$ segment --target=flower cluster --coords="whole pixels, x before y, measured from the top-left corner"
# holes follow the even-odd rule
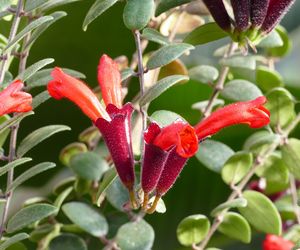
[[[231,0],[231,5],[234,16],[234,21],[229,15],[225,7],[223,0],[203,0],[218,25],[227,32],[229,32],[234,40],[240,43],[244,43],[245,39],[248,39],[255,43],[259,41],[262,37],[272,31],[281,20],[295,1],[296,0]]]
[[[262,96],[252,101],[236,103],[227,106],[218,110],[202,121],[194,127],[182,120],[177,120],[165,127],[161,127],[154,122],[150,123],[147,130],[144,133],[144,140],[145,144],[142,157],[141,187],[144,193],[143,209],[149,213],[153,212],[160,198],[172,187],[188,159],[196,154],[200,142],[207,137],[216,133],[225,127],[237,124],[247,124],[253,128],[257,128],[262,127],[268,124],[270,120],[270,113],[262,106],[266,102],[266,98]],[[122,102],[121,79],[117,64],[110,58],[106,55],[102,55],[98,68],[98,79],[102,94],[103,101],[106,106],[106,110],[102,105],[93,92],[89,89],[85,83],[64,73],[60,68],[55,68],[51,74],[53,78],[48,84],[48,90],[51,96],[56,99],[67,98],[76,104],[94,123],[101,133],[104,140],[108,148],[119,176],[124,186],[128,189],[133,207],[138,207],[135,197],[134,182],[135,184],[134,159],[132,147],[131,124],[131,117],[134,110],[132,104],[128,103],[123,106]],[[149,207],[149,199],[151,195],[155,195],[154,203]]]

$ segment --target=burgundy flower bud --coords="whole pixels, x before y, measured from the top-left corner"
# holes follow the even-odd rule
[[[129,102],[120,109],[112,104],[107,104],[106,110],[109,115],[111,119],[110,121],[102,118],[97,119],[95,123],[102,135],[105,141],[110,153],[120,178],[124,185],[132,192],[134,184],[135,179],[134,170],[134,161],[132,149],[131,132],[131,117],[134,109]]]
[[[231,4],[233,9],[235,20],[236,25],[236,29],[239,31],[246,31],[249,25],[250,13],[250,0],[231,0]]]
[[[255,27],[260,27],[263,23],[267,14],[269,3],[270,0],[251,0],[251,15],[250,17],[252,26]]]
[[[209,10],[214,19],[219,26],[224,30],[228,32],[232,31],[231,30],[231,21],[226,9],[222,0],[203,0],[203,1]]]
[[[145,144],[145,148],[142,166],[141,183],[142,188],[144,193],[148,194],[154,190],[157,184],[165,164],[169,152],[153,144],[153,142],[157,135],[161,132],[161,128],[155,123],[151,123],[148,129],[144,135]]]
[[[296,0],[270,0],[270,3],[268,9],[267,15],[261,27],[261,30],[266,33],[268,33],[272,31],[281,20],[295,1]]]

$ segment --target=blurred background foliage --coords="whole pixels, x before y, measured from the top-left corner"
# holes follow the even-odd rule
[[[135,50],[135,46],[132,35],[129,30],[125,28],[122,17],[123,3],[117,4],[106,12],[91,25],[85,33],[82,29],[82,22],[93,1],[89,0],[84,0],[69,5],[61,9],[67,12],[68,16],[62,19],[46,31],[35,44],[29,58],[28,65],[42,59],[51,57],[55,59],[55,65],[74,69],[83,73],[87,76],[86,81],[90,86],[97,86],[96,73],[98,61],[101,55],[105,53],[113,57],[124,55],[131,57]],[[176,227],[183,218],[189,215],[198,213],[207,214],[217,205],[224,201],[229,193],[229,189],[222,181],[220,175],[214,173],[202,166],[196,159],[192,157],[176,184],[164,199],[167,207],[167,213],[146,216],[146,220],[154,227],[156,236],[154,249],[164,250],[173,249],[181,249],[176,238]],[[60,179],[68,175],[66,168],[62,166],[58,159],[59,152],[66,145],[76,140],[80,132],[90,125],[90,121],[74,105],[67,101],[56,102],[50,99],[47,104],[41,105],[36,111],[34,118],[24,120],[19,135],[20,140],[31,131],[40,127],[54,123],[69,125],[73,131],[52,137],[30,152],[30,156],[37,162],[52,160],[60,166],[32,179],[24,188],[19,190],[15,196],[18,204],[27,197],[37,196],[50,192],[50,188],[54,182],[53,178]],[[193,124],[199,120],[199,112],[191,109],[191,105],[196,102],[207,99],[210,94],[210,87],[189,80],[186,84],[177,85],[166,92],[154,101],[150,106],[149,113],[159,109],[164,109],[177,112]],[[285,83],[296,98],[300,98],[300,81],[299,77],[300,61],[300,1],[297,2],[281,24],[289,30],[293,45],[293,51],[279,63],[276,67],[284,77]],[[234,150],[241,150],[243,141],[254,131],[244,126],[239,126],[226,129],[213,138],[224,142]],[[217,41],[197,48],[190,57],[185,58],[186,64],[190,67],[201,63],[214,64],[213,51],[227,41]],[[232,245],[232,242],[224,242],[224,249],[247,250],[260,248],[260,234],[251,245]],[[1,33],[7,34],[10,28],[9,23],[0,20],[0,27]],[[134,92],[138,87],[138,81],[131,81],[130,91]],[[0,179],[0,189],[5,180]],[[300,130],[296,130],[294,134],[299,135]],[[42,187],[36,190],[31,187]],[[154,44],[149,47],[156,48]],[[219,238],[220,243],[224,238]],[[38,89],[34,94],[42,90]]]

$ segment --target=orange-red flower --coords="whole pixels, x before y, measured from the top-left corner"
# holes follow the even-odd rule
[[[263,243],[263,250],[292,250],[293,246],[294,248],[294,243],[283,238],[279,236],[273,235],[267,235]]]
[[[32,101],[32,96],[28,93],[27,93],[21,90],[24,86],[24,84],[19,80],[17,80],[12,83],[0,93],[0,116],[11,113],[16,112],[27,112],[33,109],[31,105]]]

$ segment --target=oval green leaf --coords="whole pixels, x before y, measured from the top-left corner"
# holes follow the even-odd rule
[[[152,41],[162,45],[166,45],[170,43],[170,40],[169,42],[168,37],[163,36],[160,32],[154,29],[150,28],[146,28],[143,30],[142,37],[150,41]]]
[[[300,140],[295,138],[290,138],[287,143],[282,146],[282,158],[284,162],[289,169],[289,170],[295,177],[299,179],[300,177]]]
[[[220,64],[224,66],[236,68],[242,68],[251,70],[255,70],[256,68],[256,61],[254,56],[231,56],[233,57],[223,58],[220,60]]]
[[[159,111],[155,111],[150,117],[150,120],[156,122],[159,126],[164,127],[171,124],[172,123],[177,120],[180,120],[185,121],[185,119],[178,114],[174,112],[166,110],[157,110]]]
[[[274,30],[270,33],[262,40],[260,42],[257,46],[256,44],[257,47],[266,48],[280,47],[284,45],[283,41],[280,35],[277,31],[278,30]]]
[[[110,204],[117,209],[121,211],[124,211],[124,206],[129,200],[129,196],[128,191],[121,182],[119,177],[116,177],[109,185],[106,190],[105,193],[106,193],[106,197]]]
[[[270,56],[275,57],[283,57],[285,56],[291,51],[292,47],[292,42],[290,38],[289,37],[288,33],[284,27],[279,25],[276,28],[276,30],[280,36],[283,42],[283,45],[278,47],[270,48],[267,51]]]
[[[88,249],[86,244],[84,240],[78,236],[73,234],[68,234],[64,233],[55,238],[51,241],[49,246],[49,250],[86,250]]]
[[[197,66],[189,70],[189,75],[192,80],[195,80],[205,84],[212,84],[218,78],[219,74],[218,70],[214,67],[207,65],[199,65],[201,66]]]
[[[193,1],[191,0],[161,0],[158,5],[156,9],[155,16],[158,16],[164,12],[168,11],[170,9],[184,4]]]
[[[283,86],[283,80],[280,74],[276,71],[264,66],[258,66],[256,72],[256,82],[259,87],[264,91],[268,91],[274,88]]]

